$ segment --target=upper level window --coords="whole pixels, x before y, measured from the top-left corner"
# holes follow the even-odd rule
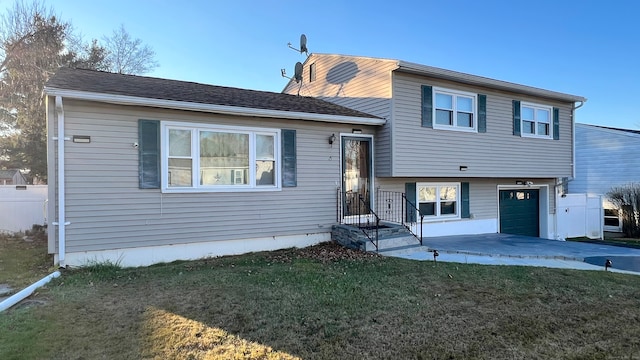
[[[521,120],[522,136],[534,137],[551,138],[552,136],[552,108],[548,106],[526,103],[522,102],[521,105]]]
[[[163,159],[163,189],[169,191],[225,191],[248,190],[273,190],[279,188],[279,167],[278,154],[280,134],[278,130],[219,126],[201,124],[163,123],[164,154]]]
[[[315,63],[311,63],[309,67],[309,82],[312,82],[316,80],[316,65]]]
[[[417,189],[418,207],[421,213],[425,216],[425,220],[433,219],[454,218],[460,218],[460,183],[446,183],[442,184],[428,183],[417,183]]]
[[[476,110],[477,94],[463,92],[451,90],[434,88],[434,127],[438,129],[446,129],[468,131],[477,131],[477,117]]]

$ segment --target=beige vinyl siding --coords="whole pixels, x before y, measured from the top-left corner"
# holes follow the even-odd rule
[[[393,176],[439,176],[443,177],[460,176],[460,166],[468,166],[465,177],[521,177],[526,179],[535,178],[555,178],[572,176],[572,129],[571,116],[572,104],[545,99],[540,99],[477,87],[462,85],[447,81],[395,72],[393,76],[394,112],[392,136],[393,152]],[[486,133],[475,133],[427,128],[421,127],[421,85],[426,85],[487,95],[487,110]],[[560,140],[528,138],[513,135],[512,100],[530,102],[559,108],[560,124]]]
[[[493,219],[498,217],[498,185],[514,185],[518,179],[489,179],[481,178],[479,179],[470,178],[376,178],[376,186],[382,190],[388,191],[405,192],[405,183],[412,182],[418,183],[422,182],[429,183],[455,182],[454,183],[468,182],[470,199],[469,203],[470,209],[470,213],[474,219]],[[535,182],[536,185],[549,185],[549,214],[555,213],[555,198],[554,179],[540,179]]]
[[[253,238],[329,232],[335,222],[336,184],[340,184],[340,145],[329,146],[327,139],[332,133],[351,132],[352,126],[348,125],[274,119],[242,117],[113,105],[65,100],[64,106],[67,136],[80,135],[91,135],[91,144],[66,142],[66,216],[70,224],[67,228],[67,251],[71,252]],[[161,193],[160,189],[138,189],[138,151],[132,145],[138,141],[138,119],[148,119],[297,130],[297,187],[265,192],[189,193]],[[372,134],[374,129],[360,126],[364,133]]]
[[[300,87],[300,95],[315,97],[389,120],[391,116],[391,71],[397,67],[397,61],[381,59],[336,55],[312,54],[304,64],[302,86],[292,81],[284,88],[283,93],[297,94]],[[391,129],[388,123],[376,130],[375,159],[376,172],[384,177],[391,174]],[[316,67],[316,81],[309,82],[309,66],[314,63]]]

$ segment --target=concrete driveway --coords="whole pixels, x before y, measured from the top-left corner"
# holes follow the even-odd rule
[[[433,260],[433,253],[428,250],[436,249],[440,255],[438,261],[503,265],[515,265],[569,268],[588,270],[604,270],[604,264],[607,258],[612,261],[612,271],[632,273],[640,275],[640,249],[576,242],[552,240],[516,235],[494,233],[490,234],[470,235],[435,237],[424,237],[423,246],[399,256],[406,258],[420,260]]]

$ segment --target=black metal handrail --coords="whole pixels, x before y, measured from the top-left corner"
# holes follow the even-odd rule
[[[382,220],[386,222],[395,223],[405,226],[418,241],[423,245],[422,238],[422,228],[424,216],[413,202],[407,198],[405,193],[390,191],[386,191],[378,189],[376,193],[376,209],[381,215]],[[419,235],[411,229],[411,224],[418,221],[417,220],[415,213],[420,216],[420,225]]]
[[[419,238],[411,229],[410,225],[404,224],[419,241],[422,246],[423,244],[423,228],[424,214],[416,206],[411,200],[407,199],[406,194],[402,192],[403,203],[403,207],[406,203],[407,209],[405,220],[409,223],[409,219],[408,215],[410,210],[414,214],[418,214],[420,218],[420,225],[419,230],[420,234]]]
[[[364,198],[361,194],[358,195],[359,205],[359,209],[362,210],[360,206],[364,206],[364,210],[365,210],[369,213],[365,215],[366,223],[361,223],[362,216],[361,211],[359,211],[358,218],[358,226],[365,235],[369,240],[375,247],[378,252],[378,245],[379,235],[378,231],[380,224],[380,218],[373,209],[369,206],[369,204]],[[375,218],[375,226],[373,226],[374,234],[375,234],[374,238],[371,237],[373,234],[368,233],[367,230],[371,232],[372,228],[370,220],[372,214]]]
[[[357,226],[374,246],[378,252],[378,229],[380,225],[381,217],[370,207],[370,201],[361,194],[348,191],[343,193],[340,188],[337,189],[336,220],[339,223],[343,223]],[[375,225],[372,220],[375,219]]]

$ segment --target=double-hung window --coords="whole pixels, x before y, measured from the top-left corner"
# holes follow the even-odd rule
[[[467,131],[477,131],[477,94],[437,88],[433,89],[434,104],[433,108],[434,114],[433,118],[435,119],[433,127],[437,129],[443,129]]]
[[[175,123],[165,122],[162,128],[164,154],[163,159],[163,190],[168,191],[234,191],[275,190],[280,188],[279,175],[279,157],[280,131],[271,129],[233,127],[216,125]]]
[[[531,137],[552,138],[552,107],[547,106],[522,102],[521,105],[521,120],[522,136]]]
[[[460,218],[460,183],[417,183],[417,189],[418,207],[421,213],[425,216],[425,220],[447,219],[454,218]]]

